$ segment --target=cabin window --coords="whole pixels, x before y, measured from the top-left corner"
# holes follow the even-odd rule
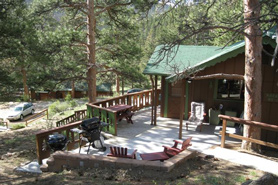
[[[217,98],[218,99],[232,99],[243,100],[244,98],[244,84],[243,80],[234,80],[220,79],[222,80],[218,80]]]

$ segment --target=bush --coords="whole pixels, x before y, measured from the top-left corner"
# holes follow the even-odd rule
[[[58,113],[61,113],[69,109],[69,108],[73,108],[73,107],[77,106],[77,105],[76,101],[72,100],[63,102],[61,102],[58,100],[56,101],[49,106],[49,115],[52,116]]]
[[[24,102],[26,102],[30,100],[29,96],[27,95],[22,95],[22,98]]]
[[[50,115],[54,115],[54,114],[62,112],[68,109],[69,106],[67,102],[61,102],[58,100],[56,101],[49,106],[49,113]]]
[[[68,93],[65,98],[65,101],[70,102],[72,99],[71,95],[72,94]]]
[[[77,105],[76,101],[73,100],[72,99],[69,103],[71,107],[73,107],[77,106]]]
[[[11,126],[11,130],[15,130],[23,128],[25,128],[25,124],[23,123],[19,124],[15,124]]]

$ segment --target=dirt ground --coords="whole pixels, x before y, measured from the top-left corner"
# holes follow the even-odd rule
[[[32,161],[36,159],[35,133],[40,130],[47,128],[49,123],[45,122],[41,122],[41,123],[22,129],[11,131],[0,132],[0,184],[35,184],[46,185],[50,184],[54,185],[67,184],[136,184],[198,184],[241,184],[250,179],[257,179],[262,176],[264,172],[244,166],[239,165],[209,156],[204,156],[200,155],[181,164],[170,172],[147,171],[139,168],[137,169],[120,169],[108,168],[110,167],[99,169],[99,168],[87,170],[80,169],[76,170],[66,169],[60,173],[53,173],[47,172],[40,174],[32,174],[15,171],[15,168],[21,165]],[[277,156],[270,156],[271,159],[278,160]]]

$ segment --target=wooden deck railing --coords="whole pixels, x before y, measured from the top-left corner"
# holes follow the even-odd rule
[[[99,101],[95,103],[92,104],[97,106],[105,108],[115,105],[121,104],[125,104],[133,106],[132,111],[136,111],[142,109],[142,108],[151,106],[152,100],[151,101],[152,90],[147,90],[143,91],[134,93],[127,94],[109,99],[103,100],[104,101]],[[157,98],[158,105],[160,105],[160,100],[161,99]],[[157,90],[158,94],[161,94],[161,90],[159,89]]]
[[[67,150],[71,150],[75,148],[75,144],[79,143],[79,137],[77,133],[70,131],[70,130],[74,128],[78,128],[81,123],[81,121],[76,121],[78,122],[68,124],[48,130],[38,132],[37,134],[36,132],[36,140],[37,156],[39,164],[42,164],[42,160],[49,157],[51,152],[50,148],[47,147],[47,144],[48,136],[55,133],[61,133],[65,135],[70,142],[69,142],[67,146]]]
[[[222,131],[220,132],[221,136],[221,147],[224,148],[225,146],[225,138],[226,136],[242,140],[244,140],[261,145],[278,149],[278,144],[267,142],[260,140],[242,136],[240,135],[228,133],[226,133],[227,121],[230,121],[245,125],[249,125],[254,127],[258,127],[262,129],[274,131],[278,132],[278,126],[259,122],[246,120],[234,117],[232,117],[224,115],[219,115],[219,118],[223,120]]]
[[[67,147],[68,150],[71,150],[75,148],[75,144],[79,143],[79,138],[76,133],[70,131],[71,129],[79,127],[82,121],[77,121],[73,123],[68,123],[71,121],[77,118],[77,117],[81,120],[86,117],[90,118],[91,117],[99,117],[101,121],[109,123],[109,127],[103,129],[104,131],[108,131],[113,134],[117,136],[117,126],[116,119],[117,121],[117,116],[116,112],[105,108],[119,104],[127,104],[133,106],[132,111],[140,110],[142,108],[151,106],[151,98],[152,90],[148,90],[140,92],[129,94],[106,100],[97,102],[93,104],[87,104],[87,110],[75,111],[74,116],[70,116],[56,123],[58,127],[45,131],[41,131],[36,134],[36,138],[37,156],[39,164],[42,164],[42,160],[49,157],[51,152],[46,143],[48,139],[48,136],[54,133],[61,133],[65,135],[70,142]],[[158,105],[159,105],[161,100],[157,99]],[[158,94],[160,94],[160,90],[158,90]]]
[[[147,90],[135,93],[127,94],[117,97],[109,99],[103,101],[99,101],[95,103],[89,104],[87,104],[88,116],[89,117],[99,117],[101,121],[109,123],[109,126],[106,131],[110,131],[109,132],[114,135],[117,135],[117,115],[115,111],[112,111],[105,108],[112,106],[120,104],[124,104],[131,105],[132,107],[131,111],[136,111],[141,109],[147,107],[151,106],[152,102],[152,90]],[[160,100],[157,95],[157,100],[158,104],[156,105],[160,105]],[[159,88],[157,91],[159,96],[161,94],[161,90]]]
[[[4,124],[2,125],[6,126],[7,130],[8,129],[8,125],[9,125],[8,121],[6,121],[0,120],[0,124]]]
[[[74,114],[67,117],[63,119],[56,122],[56,127],[60,127],[60,126],[75,122],[83,119],[86,118],[87,114],[87,110],[86,109],[82,110],[74,111]]]
[[[28,126],[28,124],[39,119],[44,118],[42,117],[46,116],[48,120],[48,109],[45,109],[40,112],[30,116],[29,117],[25,119],[25,125]]]

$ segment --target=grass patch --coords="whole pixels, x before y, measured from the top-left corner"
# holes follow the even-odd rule
[[[25,128],[25,124],[23,123],[19,123],[21,124],[14,124],[11,126],[11,130],[16,130],[20,129]]]
[[[257,177],[258,175],[256,171],[251,171],[250,174],[252,176]]]
[[[4,140],[5,145],[14,145],[26,142],[35,142],[35,135],[29,135],[22,137],[18,137],[7,139]]]
[[[224,177],[214,176],[209,176],[199,175],[201,176],[196,176],[194,179],[194,183],[199,184],[205,184],[214,185],[229,184]]]
[[[244,175],[238,175],[240,176],[236,176],[233,180],[235,181],[233,182],[244,183],[246,181],[246,177],[242,176]]]
[[[17,143],[18,141],[18,139],[16,138],[12,138],[14,139],[10,139],[4,140],[5,145],[13,145]]]

